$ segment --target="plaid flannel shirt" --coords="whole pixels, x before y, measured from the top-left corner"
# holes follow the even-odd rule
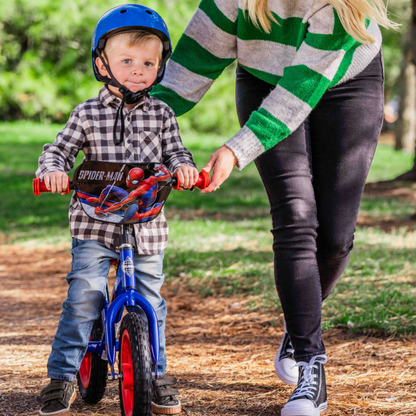
[[[100,90],[99,96],[83,102],[74,109],[65,127],[57,136],[53,144],[45,144],[39,160],[39,165],[36,175],[41,178],[49,172],[58,171],[68,172],[73,168],[76,156],[81,149],[84,153],[84,160],[130,163],[163,163],[173,173],[179,167],[185,165],[195,166],[192,159],[192,155],[182,144],[174,112],[164,103],[153,97],[144,97],[131,111],[124,107],[125,129],[124,142],[116,146],[113,141],[113,130],[117,109],[121,101],[104,86]],[[71,236],[83,240],[96,240],[115,250],[114,239],[119,233],[119,225],[94,220],[85,214],[77,197],[73,194],[69,209],[69,216]],[[168,227],[163,210],[154,221],[134,224],[134,231],[138,253],[148,255],[157,254],[166,248],[168,235]],[[118,134],[120,131],[120,122],[118,122]]]

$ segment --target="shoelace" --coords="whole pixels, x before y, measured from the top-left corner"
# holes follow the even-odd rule
[[[312,400],[314,394],[317,389],[316,384],[318,383],[314,380],[319,376],[312,373],[313,369],[317,369],[318,367],[314,362],[319,362],[323,364],[327,363],[327,359],[326,355],[320,355],[313,357],[309,363],[304,362],[300,362],[294,365],[300,367],[304,367],[301,379],[298,386],[295,390],[291,397],[293,399],[305,396]]]
[[[292,344],[290,340],[289,339],[288,346],[289,348],[286,349],[286,353],[287,353],[293,356],[295,351]]]

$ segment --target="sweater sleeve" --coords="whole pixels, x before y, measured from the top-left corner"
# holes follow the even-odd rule
[[[236,35],[237,27],[238,5],[236,0],[202,0],[198,8],[179,41],[167,65],[165,77],[162,83],[153,88],[152,95],[168,104],[174,111],[177,117],[190,110],[196,105],[225,68],[235,60],[237,55],[237,39]]]
[[[327,4],[309,17],[306,22],[306,34],[297,51],[291,65],[284,69],[283,77],[279,80],[275,89],[267,96],[258,110],[253,112],[246,124],[237,134],[225,143],[235,154],[238,160],[237,168],[241,169],[261,154],[275,145],[297,129],[317,104],[327,89],[336,84],[345,73],[351,61],[353,52],[360,44],[351,37],[344,29],[333,7]]]

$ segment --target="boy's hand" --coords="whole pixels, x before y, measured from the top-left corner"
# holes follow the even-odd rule
[[[190,188],[197,182],[199,174],[197,169],[191,166],[181,166],[174,172],[177,177],[180,185],[180,189],[188,189]]]
[[[69,176],[65,173],[60,171],[54,171],[56,172],[51,172],[44,175],[43,180],[48,190],[49,190],[53,193],[60,193],[63,195],[67,194]]]

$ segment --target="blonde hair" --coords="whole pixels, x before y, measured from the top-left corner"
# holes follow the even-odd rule
[[[401,25],[391,21],[388,17],[386,7],[382,0],[327,0],[334,7],[345,30],[349,34],[356,40],[362,43],[374,43],[375,39],[370,34],[366,28],[365,23],[366,18],[367,18],[386,28],[391,28],[397,30]],[[243,0],[243,10],[247,11],[250,19],[256,27],[270,34],[272,21],[279,24],[269,9],[268,0]]]
[[[147,31],[141,30],[136,30],[138,31],[126,32],[117,34],[113,36],[108,39],[105,46],[104,51],[106,55],[118,47],[123,46],[131,47],[136,46],[142,47],[146,48],[150,46],[159,46],[160,50],[160,55],[159,59],[161,60],[163,51],[163,44],[161,40],[158,36],[153,33]]]

